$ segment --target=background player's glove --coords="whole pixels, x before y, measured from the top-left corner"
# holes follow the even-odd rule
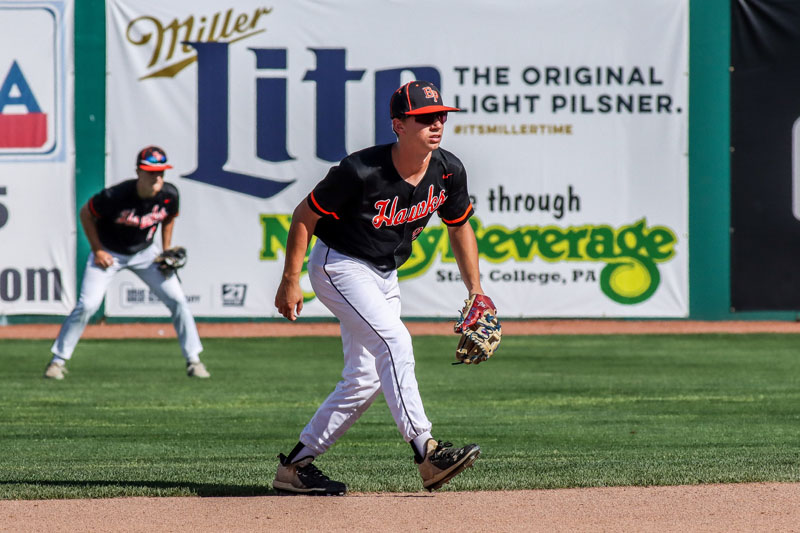
[[[167,278],[185,265],[187,260],[187,255],[185,247],[176,246],[168,249],[159,254],[154,261],[157,265],[159,269]]]
[[[491,299],[484,295],[472,295],[465,303],[464,307],[461,311],[454,328],[455,333],[462,334],[456,350],[457,364],[463,363],[468,364],[477,364],[490,358],[496,350],[501,340],[501,325],[497,318],[497,310]]]

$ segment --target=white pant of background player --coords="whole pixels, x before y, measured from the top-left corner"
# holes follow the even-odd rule
[[[202,346],[194,319],[189,309],[185,295],[176,276],[165,278],[153,262],[160,251],[154,244],[133,255],[121,254],[107,250],[114,258],[114,264],[106,269],[102,269],[94,263],[94,253],[90,253],[87,263],[77,305],[63,323],[60,332],[51,349],[52,353],[65,360],[69,360],[89,320],[98,310],[102,302],[106,291],[114,275],[123,269],[128,268],[147,284],[153,292],[169,309],[183,355],[188,363],[198,362]]]
[[[399,430],[407,443],[419,437],[430,438],[431,424],[425,415],[414,371],[415,364],[410,333],[400,319],[401,304],[396,270],[385,274],[367,263],[337,252],[318,240],[311,252],[308,265],[309,277],[316,296],[339,318],[344,354],[344,368],[341,381],[320,407],[300,435],[300,441],[317,454],[323,454],[364,413],[381,391]]]

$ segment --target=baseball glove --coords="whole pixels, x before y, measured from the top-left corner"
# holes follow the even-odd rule
[[[497,310],[490,297],[483,295],[473,295],[465,301],[465,305],[461,311],[454,328],[454,332],[461,335],[456,351],[457,362],[452,364],[477,364],[490,358],[495,352],[501,341],[501,325],[497,318]]]
[[[154,261],[157,265],[159,269],[167,278],[185,265],[187,260],[187,253],[184,247],[177,246],[168,249],[159,254]]]

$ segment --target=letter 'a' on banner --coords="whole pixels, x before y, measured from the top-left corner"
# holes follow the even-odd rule
[[[0,148],[41,148],[47,140],[47,114],[42,112],[16,60],[12,62],[11,67],[0,87]],[[2,112],[7,107],[22,106],[26,112],[12,114]]]

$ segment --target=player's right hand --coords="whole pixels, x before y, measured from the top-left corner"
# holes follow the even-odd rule
[[[295,321],[302,311],[303,305],[303,297],[302,290],[298,281],[290,280],[283,278],[277,291],[275,299],[275,305],[281,315],[291,321]]]
[[[114,260],[113,256],[105,250],[99,250],[94,253],[94,263],[101,268],[106,269],[114,264]]]

